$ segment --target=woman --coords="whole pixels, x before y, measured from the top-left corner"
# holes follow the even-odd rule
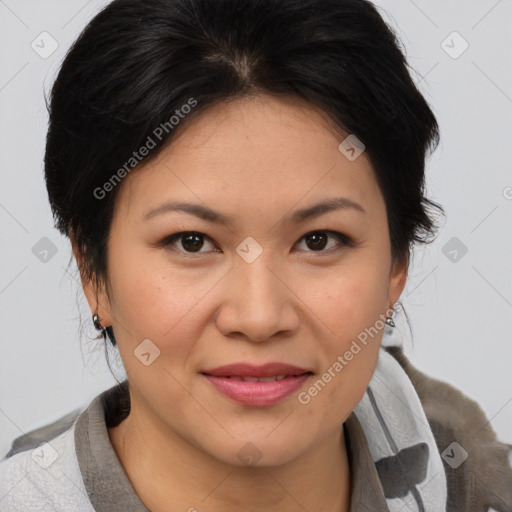
[[[428,242],[435,232],[434,211],[442,209],[424,196],[425,156],[439,142],[437,120],[412,81],[396,38],[371,3],[363,0],[116,0],[105,7],[87,26],[66,57],[52,90],[45,164],[47,189],[58,229],[70,238],[95,327],[119,349],[128,380],[100,395],[81,413],[21,439],[1,465],[0,510],[159,511],[393,511],[403,510],[436,511],[512,510],[509,446],[499,443],[480,408],[449,385],[432,381],[409,366],[393,328],[414,242]],[[482,422],[483,429],[475,440],[464,435],[466,421]]]

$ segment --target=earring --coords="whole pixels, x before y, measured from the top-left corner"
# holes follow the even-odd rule
[[[391,317],[386,317],[385,322],[387,324],[391,326],[391,327],[395,327],[396,325]]]
[[[392,327],[396,327],[396,326],[392,318],[392,316],[388,316],[390,317],[386,317],[385,322],[387,324]],[[393,311],[392,315],[395,313],[394,308],[391,310]]]
[[[100,322],[99,316],[95,313],[92,318],[93,322],[94,325],[97,330],[101,332],[96,339],[98,339],[103,338],[105,342],[106,340],[106,328],[103,327]]]
[[[112,326],[103,327],[100,322],[99,316],[95,313],[92,318],[94,326],[97,330],[102,332],[94,339],[98,339],[102,338],[106,343],[107,335],[113,347],[115,347],[117,343],[114,334]]]

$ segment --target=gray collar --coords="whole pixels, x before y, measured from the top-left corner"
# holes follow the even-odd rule
[[[92,505],[96,512],[149,512],[134,490],[124,470],[110,441],[107,428],[107,423],[111,426],[120,423],[129,412],[125,405],[129,403],[128,387],[125,380],[121,385],[116,385],[97,396],[79,417],[75,426],[75,444],[78,461],[85,487]],[[344,423],[344,430],[349,461],[351,468],[351,503],[350,512],[389,512],[381,483],[362,428],[356,416],[353,412]],[[119,407],[120,403],[124,404],[124,409]]]
[[[356,415],[352,412],[344,424],[344,431],[348,457],[351,471],[351,501],[350,512],[389,512],[383,488],[362,427]]]
[[[75,444],[78,461],[84,483],[90,501],[96,512],[150,512],[143,504],[133,488],[114,450],[109,438],[105,416],[112,401],[112,396],[119,392],[120,386],[114,386],[96,397],[89,406],[79,417],[75,426]]]

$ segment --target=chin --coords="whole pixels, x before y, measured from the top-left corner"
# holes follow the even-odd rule
[[[261,433],[258,435],[245,435],[243,439],[232,439],[225,445],[222,451],[217,443],[210,451],[209,447],[204,446],[203,450],[208,452],[217,459],[228,465],[235,466],[241,468],[253,468],[276,467],[289,463],[301,455],[301,448],[297,443],[297,439],[290,435],[285,438],[277,437],[274,439],[262,439]]]

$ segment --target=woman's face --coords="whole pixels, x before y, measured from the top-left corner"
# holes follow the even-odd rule
[[[306,104],[260,96],[220,104],[203,113],[155,160],[124,178],[116,205],[108,245],[109,298],[101,291],[98,305],[90,284],[84,286],[92,311],[98,311],[103,325],[113,326],[130,385],[132,410],[158,429],[227,464],[245,465],[243,455],[253,451],[255,465],[276,465],[290,461],[335,435],[365,392],[377,361],[385,312],[397,301],[405,283],[406,265],[392,270],[390,244],[385,204],[366,153],[350,159],[338,148],[342,141],[329,126],[325,116]],[[312,372],[292,393],[276,401],[242,393],[239,400],[222,393],[202,372],[239,361],[257,366],[272,362],[287,363]],[[155,211],[171,201],[211,209],[226,219],[225,223],[168,208]],[[346,206],[303,217],[294,214],[318,203],[344,198]],[[194,231],[196,236],[183,236],[164,244],[171,234]],[[246,383],[245,388],[268,384]]]

